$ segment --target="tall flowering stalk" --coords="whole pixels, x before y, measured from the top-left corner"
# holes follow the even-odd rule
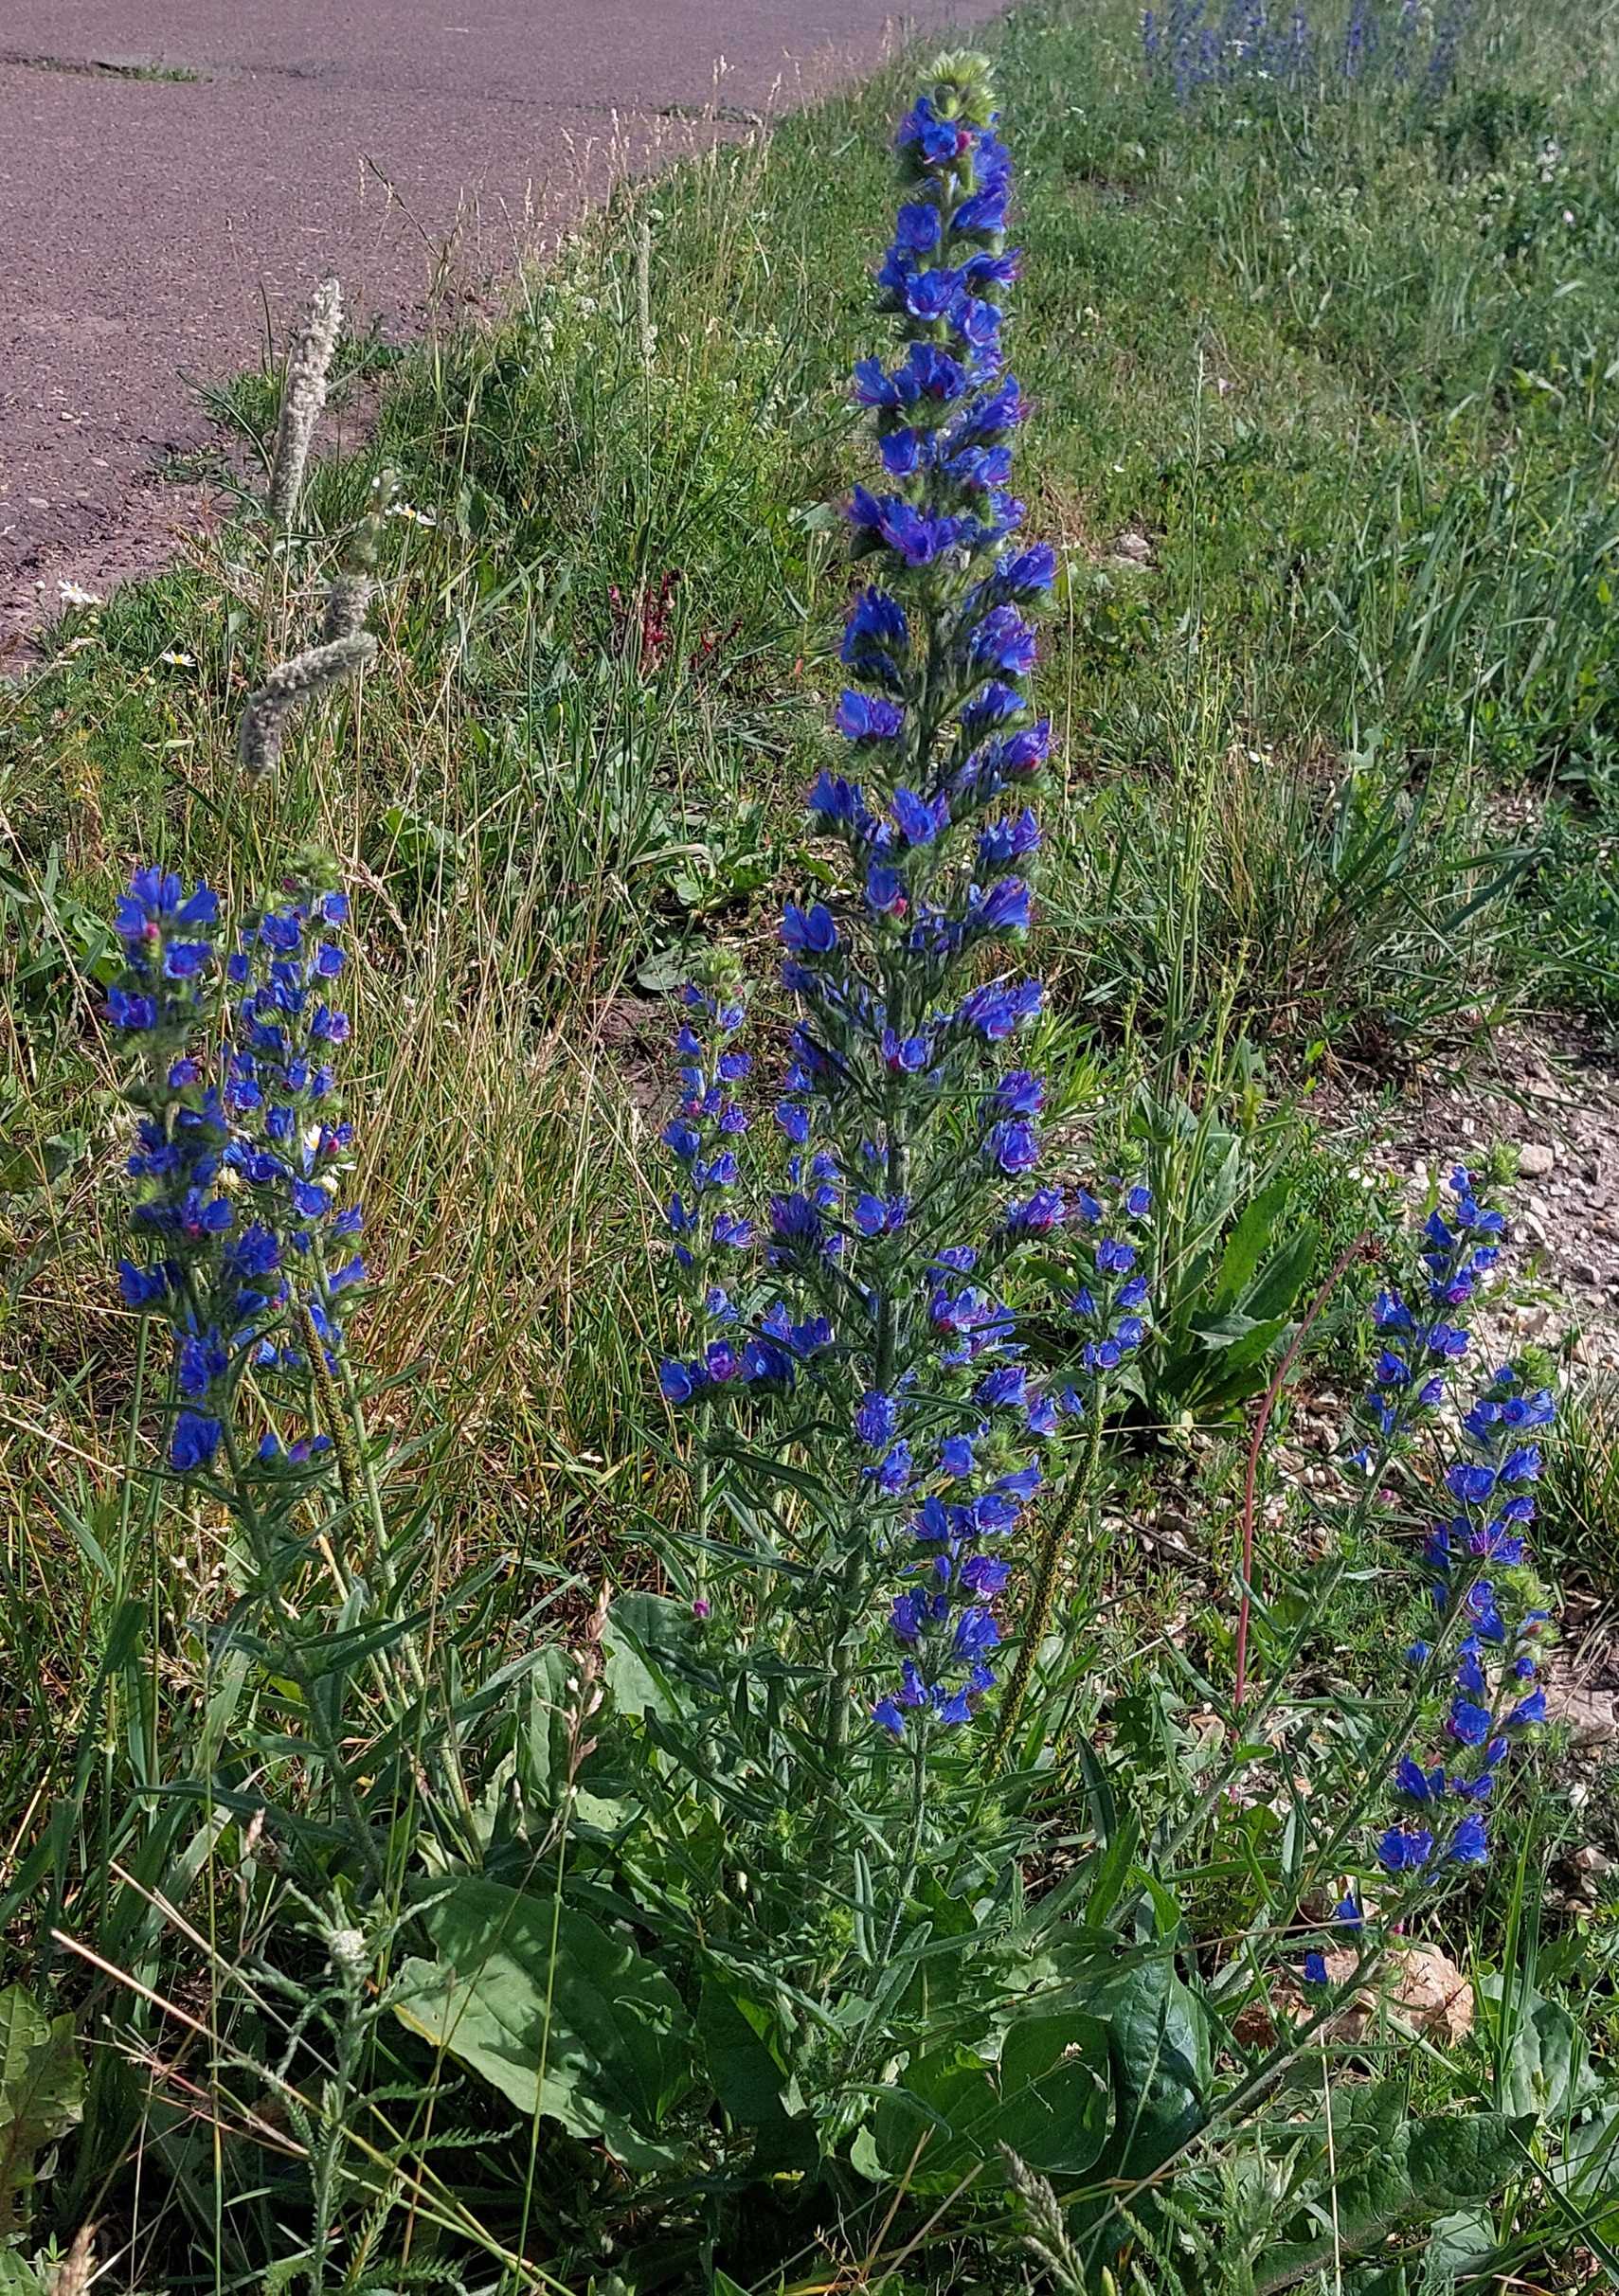
[[[1376,1844],[1378,1859],[1391,1874],[1430,1873],[1447,1863],[1484,1864],[1489,1850],[1486,1814],[1501,1767],[1520,1736],[1546,1719],[1545,1695],[1538,1680],[1542,1654],[1555,1636],[1526,1544],[1543,1457],[1537,1436],[1556,1416],[1550,1390],[1526,1390],[1512,1367],[1502,1368],[1461,1420],[1459,1453],[1446,1467],[1440,1487],[1447,1513],[1432,1522],[1423,1551],[1437,1622],[1434,1641],[1418,1641],[1406,1656],[1425,1684],[1450,1675],[1450,1690],[1428,1761],[1409,1749],[1400,1757],[1392,1781],[1402,1813]]]
[[[173,1334],[175,1403],[169,1439],[170,1462],[181,1472],[209,1466],[220,1444],[241,1365],[276,1310],[280,1284],[279,1245],[271,1229],[238,1220],[227,1160],[233,1138],[216,1081],[219,905],[211,889],[200,882],[189,893],[174,874],[147,867],[136,870],[114,915],[124,964],[107,993],[106,1018],[133,1053],[124,1090],[135,1116],[136,1145],[130,1157],[132,1255],[119,1261],[120,1290],[126,1305],[162,1318]]]
[[[1395,1730],[1382,1739],[1382,1760],[1394,1757],[1416,1710],[1418,1731],[1398,1752],[1386,1785],[1394,1811],[1373,1843],[1375,1862],[1394,1897],[1380,1908],[1382,1933],[1418,1909],[1429,1891],[1451,1874],[1486,1863],[1490,1846],[1489,1811],[1514,1748],[1547,1717],[1539,1667],[1556,1631],[1527,1547],[1542,1461],[1538,1436],[1556,1416],[1550,1390],[1527,1389],[1515,1367],[1501,1367],[1460,1414],[1447,1396],[1448,1383],[1472,1345],[1463,1316],[1500,1258],[1502,1214],[1482,1202],[1472,1175],[1459,1166],[1448,1177],[1445,1200],[1428,1216],[1420,1257],[1426,1296],[1379,1291],[1371,1315],[1382,1343],[1362,1413],[1370,1439],[1355,1455],[1372,1501],[1390,1464],[1402,1460],[1443,1511],[1431,1519],[1422,1556],[1434,1615],[1433,1632],[1406,1650],[1411,1690]],[[1365,1916],[1353,1892],[1337,1910],[1336,1927],[1353,1938],[1361,1958],[1374,1948]],[[1315,1985],[1328,1982],[1326,1956],[1318,1949],[1305,1956],[1304,1975]]]
[[[333,1697],[317,1684],[297,1618],[280,1582],[291,1552],[281,1534],[326,1471],[324,1455],[335,1446],[347,1498],[354,1496],[365,1435],[343,1361],[336,1303],[365,1274],[355,1250],[359,1209],[341,1200],[351,1136],[336,1107],[332,1053],[348,1036],[347,1019],[328,1000],[344,956],[326,932],[346,915],[344,898],[310,875],[248,923],[234,955],[222,963],[219,902],[203,884],[189,893],[176,876],[149,867],[136,871],[114,919],[125,960],[107,996],[106,1017],[133,1051],[124,1090],[136,1118],[136,1146],[128,1162],[134,1249],[118,1267],[125,1302],[168,1325],[173,1340],[173,1400],[166,1457],[175,1475],[203,1479],[231,1511],[256,1561],[261,1597],[278,1627],[279,1664],[297,1689],[299,1711],[322,1757],[354,1849],[373,1886],[382,1884],[383,1866],[344,1754]],[[276,1424],[292,1419],[289,1443]]]
[[[1536,1436],[1555,1416],[1550,1391],[1524,1392],[1515,1370],[1504,1366],[1454,1422],[1453,1456],[1441,1448],[1435,1484],[1445,1512],[1430,1526],[1423,1553],[1438,1621],[1433,1642],[1420,1641],[1407,1655],[1425,1691],[1453,1668],[1453,1690],[1441,1727],[1444,1752],[1424,1764],[1412,1749],[1402,1755],[1393,1779],[1403,1815],[1377,1842],[1378,1861],[1393,1874],[1483,1862],[1488,1848],[1484,1808],[1515,1735],[1543,1719],[1544,1696],[1532,1688],[1549,1621],[1527,1555],[1526,1534],[1542,1458]],[[1374,1300],[1373,1318],[1381,1344],[1363,1408],[1370,1440],[1357,1456],[1375,1482],[1419,1434],[1445,1436],[1448,1383],[1472,1345],[1465,1318],[1482,1283],[1498,1266],[1505,1224],[1501,1212],[1482,1201],[1472,1174],[1457,1166],[1426,1223],[1420,1257],[1427,1300],[1384,1290]]]
[[[358,1206],[340,1200],[352,1133],[337,1107],[332,1054],[348,1038],[348,1017],[328,1000],[345,956],[324,931],[346,917],[345,896],[308,883],[243,927],[239,950],[222,962],[218,899],[204,884],[189,893],[174,874],[139,869],[115,915],[125,963],[107,995],[107,1017],[134,1052],[125,1090],[136,1116],[136,1146],[128,1163],[135,1254],[119,1264],[125,1303],[163,1318],[173,1333],[176,1406],[169,1443],[170,1464],[183,1472],[209,1469],[231,1440],[238,1387],[250,1368],[265,1400],[277,1393],[277,1374],[293,1373],[296,1401],[305,1375],[330,1376],[342,1340],[334,1300],[362,1279]],[[279,1437],[266,1427],[260,1449],[264,1466],[280,1458]],[[328,1438],[298,1436],[301,1459]]]
[[[836,891],[783,912],[783,980],[799,1010],[776,1119],[786,1165],[765,1219],[765,1265],[740,1285],[714,1281],[716,1255],[752,1239],[725,1203],[739,1173],[725,1132],[730,1082],[713,1031],[725,1036],[732,1012],[693,989],[681,1038],[683,1106],[664,1136],[681,1175],[669,1211],[693,1353],[664,1363],[663,1392],[679,1405],[750,1392],[804,1457],[797,1535],[810,1563],[812,1634],[825,1659],[824,1741],[836,1749],[850,1731],[854,1674],[873,1658],[873,1619],[886,1614],[891,1670],[869,1708],[880,1728],[899,1737],[966,1724],[996,1683],[1011,1536],[1047,1478],[1045,1455],[1063,1421],[1140,1339],[1142,1291],[1129,1242],[1099,1232],[1102,1207],[1084,1193],[1039,1183],[1045,1081],[1012,1050],[1040,1016],[1042,984],[1009,968],[1006,951],[1027,935],[1040,828],[1029,801],[1047,765],[1051,729],[1029,697],[1036,637],[1027,611],[1052,583],[1052,551],[1016,540],[1024,511],[1008,489],[1025,403],[1001,356],[1004,306],[1019,264],[1006,239],[1011,173],[983,60],[951,55],[937,62],[895,138],[905,195],[876,281],[898,348],[855,368],[855,396],[873,414],[881,477],[854,491],[848,519],[861,576],[842,641],[848,681],[835,712],[847,758],[818,779],[807,798],[812,831],[836,856]],[[1074,1379],[1049,1383],[1030,1370],[1008,1292],[1013,1262],[1035,1239],[1049,1251],[1061,1233],[1081,1239],[1083,1354]]]

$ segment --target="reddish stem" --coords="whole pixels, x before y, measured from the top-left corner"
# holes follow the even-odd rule
[[[1242,1578],[1235,1647],[1234,1707],[1241,1709],[1247,1686],[1247,1658],[1253,1574],[1254,1518],[1257,1471],[1265,1435],[1279,1394],[1309,1332],[1329,1299],[1348,1263],[1369,1240],[1369,1230],[1362,1230],[1342,1249],[1313,1300],[1281,1360],[1262,1404],[1251,1437],[1246,1465],[1243,1512]]]

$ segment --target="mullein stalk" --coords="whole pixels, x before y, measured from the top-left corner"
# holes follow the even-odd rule
[[[376,656],[378,641],[369,632],[355,630],[298,654],[274,667],[245,706],[239,731],[239,757],[249,781],[259,781],[277,767],[281,757],[287,718],[293,709],[321,692],[357,675]]]
[[[394,471],[385,468],[373,480],[367,512],[357,527],[345,552],[343,567],[331,583],[324,607],[318,643],[324,648],[361,634],[377,587],[375,576],[381,553],[385,518],[398,490]]]
[[[289,354],[266,499],[266,510],[273,526],[282,534],[290,529],[297,513],[315,430],[327,399],[330,371],[341,327],[342,311],[340,284],[335,277],[327,277],[316,285]]]

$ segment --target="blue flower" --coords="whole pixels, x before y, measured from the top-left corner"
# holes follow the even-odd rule
[[[847,689],[841,696],[836,715],[836,729],[856,745],[890,741],[900,733],[904,724],[904,709],[885,697],[864,695],[854,689]]]
[[[171,1438],[170,1456],[171,1464],[180,1472],[189,1472],[206,1468],[210,1465],[223,1439],[223,1426],[220,1419],[187,1408],[178,1412]]]
[[[964,1434],[958,1434],[945,1437],[940,1446],[940,1464],[942,1472],[951,1479],[961,1480],[969,1477],[975,1470],[974,1437]]]
[[[1376,1845],[1376,1854],[1380,1863],[1392,1874],[1421,1871],[1432,1858],[1434,1844],[1432,1833],[1426,1829],[1396,1826],[1388,1829],[1380,1838]]]
[[[879,1390],[868,1390],[855,1415],[855,1430],[861,1442],[873,1449],[890,1443],[897,1427],[898,1408],[894,1396]]]
[[[1454,1497],[1466,1504],[1481,1503],[1489,1498],[1494,1488],[1496,1480],[1495,1472],[1489,1467],[1459,1462],[1448,1469],[1445,1479],[1447,1487]]]
[[[1400,1758],[1394,1776],[1395,1788],[1405,1797],[1419,1803],[1437,1802],[1443,1799],[1446,1786],[1446,1775],[1443,1764],[1430,1772],[1425,1772],[1409,1753]]]
[[[897,600],[873,584],[860,593],[846,625],[841,653],[844,665],[864,679],[891,692],[904,691],[906,664],[909,648],[908,622]]]
[[[1487,1830],[1484,1819],[1476,1813],[1467,1813],[1459,1820],[1447,1845],[1446,1854],[1450,1860],[1461,1864],[1482,1865],[1486,1861],[1488,1845]]]
[[[806,911],[790,902],[784,907],[780,936],[786,946],[797,951],[818,955],[829,953],[837,946],[837,931],[830,912],[823,904],[816,903]]]
[[[139,1268],[125,1257],[117,1262],[120,1294],[125,1304],[133,1308],[140,1308],[164,1303],[171,1288],[175,1272],[168,1262],[157,1262]]]
[[[1040,1151],[1038,1136],[1032,1124],[1021,1119],[1009,1119],[994,1125],[985,1139],[985,1152],[998,1169],[1011,1176],[1032,1169],[1038,1160]]]
[[[911,1478],[912,1459],[909,1444],[903,1438],[892,1444],[872,1472],[873,1481],[880,1492],[889,1497],[899,1496],[908,1488]]]
[[[948,822],[948,807],[944,798],[930,804],[908,788],[895,788],[892,802],[892,810],[897,827],[908,847],[930,845]]]

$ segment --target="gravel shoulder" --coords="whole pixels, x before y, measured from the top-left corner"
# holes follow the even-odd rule
[[[585,9],[541,0],[245,0],[227,9],[192,0],[9,0],[0,22],[0,195],[9,240],[0,288],[0,649],[55,607],[63,579],[95,590],[159,562],[203,505],[198,492],[166,486],[163,474],[207,435],[187,378],[220,379],[254,362],[325,271],[339,273],[351,314],[395,338],[488,301],[520,255],[541,250],[620,175],[658,168],[877,63],[902,28],[935,33],[992,15],[995,0],[910,0],[902,27],[879,0],[592,0]]]

